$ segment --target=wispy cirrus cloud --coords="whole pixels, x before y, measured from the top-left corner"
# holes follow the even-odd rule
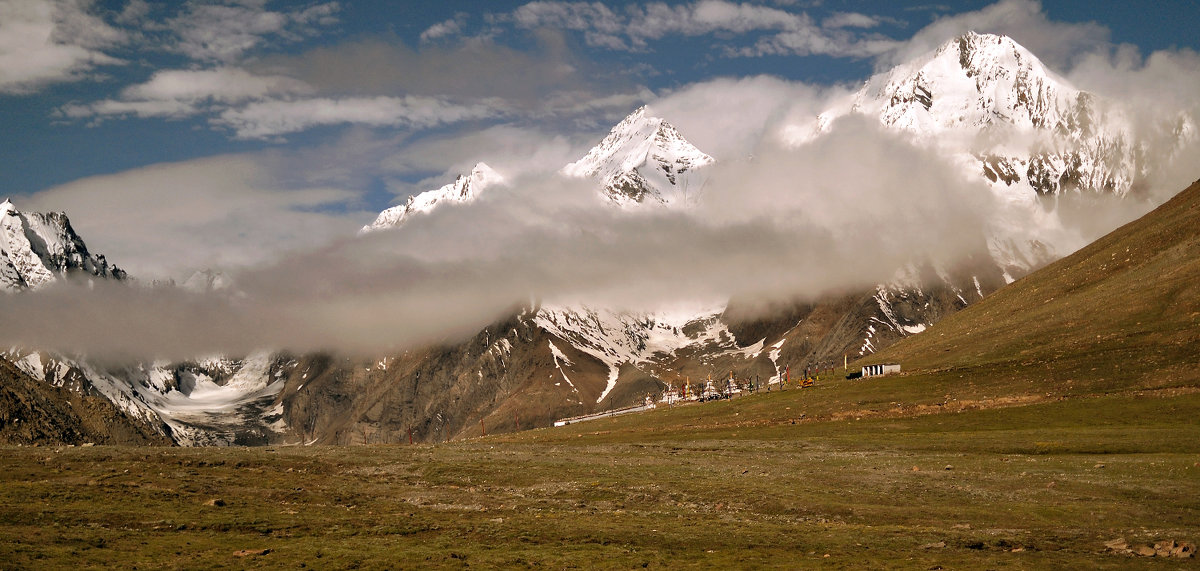
[[[603,70],[569,50],[561,33],[539,29],[532,34],[539,49],[528,52],[477,38],[455,38],[416,49],[393,37],[374,38],[313,49],[291,55],[279,54],[256,58],[241,64],[222,64],[204,68],[158,70],[145,81],[122,89],[115,97],[91,102],[73,102],[57,109],[57,117],[75,120],[90,120],[91,124],[124,117],[151,118],[203,117],[215,128],[229,130],[236,139],[274,139],[316,127],[336,125],[354,125],[415,131],[467,121],[508,117],[543,118],[603,115],[607,121],[613,108],[622,115],[653,94],[625,78]]]
[[[0,93],[25,94],[35,93],[49,85],[87,79],[97,68],[127,64],[127,52],[173,52],[199,62],[227,65],[238,61],[251,51],[276,47],[313,37],[336,23],[341,6],[336,2],[323,2],[292,10],[268,10],[267,0],[230,0],[210,2],[188,2],[171,15],[171,7],[130,0],[117,12],[92,0],[4,0],[0,5]],[[137,109],[144,115],[161,115],[166,103],[151,100],[126,99],[98,106],[107,109]]]
[[[130,86],[121,91],[119,98],[87,103],[74,103],[63,106],[58,112],[63,116],[74,119],[91,118],[99,119],[117,116],[158,117],[183,117],[211,111],[214,107],[223,108],[227,105],[274,96],[311,93],[313,89],[301,81],[282,75],[257,75],[240,68],[230,67],[219,67],[211,69],[189,70],[165,70],[157,72],[146,82]]]
[[[460,104],[434,97],[416,96],[403,96],[397,97],[377,96],[373,97],[317,98],[258,101],[240,108],[227,109],[212,121],[216,124],[231,128],[237,137],[245,139],[267,138],[296,132],[319,126],[353,124],[423,129],[451,123],[497,117],[505,113],[502,108],[484,103]]]
[[[299,10],[279,11],[266,9],[267,0],[234,0],[220,3],[189,3],[183,12],[167,21],[166,26],[176,38],[167,46],[172,50],[196,60],[228,63],[237,60],[250,50],[261,48],[272,42],[291,42],[315,35],[320,29],[337,23],[340,6],[337,2],[318,3]]]
[[[581,32],[589,45],[614,50],[635,51],[648,49],[651,42],[671,36],[715,36],[725,34],[736,36],[752,36],[750,45],[744,45],[746,37],[736,37],[723,42],[726,55],[741,56],[822,54],[826,55],[858,57],[873,55],[890,48],[893,43],[882,36],[853,33],[846,29],[875,27],[880,21],[860,14],[844,14],[819,23],[806,13],[756,4],[731,2],[724,0],[703,0],[678,6],[657,2],[614,9],[601,2],[536,1],[520,6],[509,17],[517,27],[531,29],[545,27]]]
[[[878,26],[882,23],[882,19],[877,16],[872,16],[860,13],[838,12],[826,18],[821,22],[823,27],[832,29],[841,28],[872,28]]]
[[[74,81],[85,78],[91,71],[100,66],[124,64],[123,60],[111,55],[111,49],[127,42],[129,37],[125,32],[107,22],[98,14],[93,2],[86,0],[65,1],[43,0],[6,0],[0,3],[0,93],[33,93],[49,84]]]
[[[303,93],[312,91],[311,87],[296,79],[280,75],[257,75],[240,68],[221,67],[204,70],[166,70],[155,73],[148,81],[123,90],[122,95],[129,99],[156,100],[182,100],[186,101],[207,100],[233,102],[286,93]]]
[[[180,118],[198,114],[200,110],[195,103],[181,100],[114,100],[110,99],[86,104],[74,103],[65,105],[54,112],[56,117],[70,119],[91,119],[89,125],[96,126],[106,117],[170,118]]]

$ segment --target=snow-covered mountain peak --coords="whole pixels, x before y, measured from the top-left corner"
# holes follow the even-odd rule
[[[201,293],[225,290],[228,290],[232,284],[231,278],[223,272],[209,269],[195,271],[181,286],[184,290],[196,293]]]
[[[1010,127],[1025,131],[1045,129],[1067,133],[1080,130],[1081,124],[1074,120],[1078,105],[1086,105],[1090,96],[1073,88],[1063,79],[1046,68],[1036,56],[1006,36],[969,32],[910,62],[873,77],[850,100],[822,115],[818,126],[825,131],[833,120],[849,111],[878,117],[883,125],[903,130],[922,137],[936,137],[952,130],[976,131],[996,127]]]
[[[712,163],[714,159],[687,141],[674,126],[663,119],[649,114],[646,106],[636,110],[615,126],[605,138],[582,158],[564,167],[561,172],[567,176],[579,178],[594,178],[602,181],[604,194],[618,204],[627,205],[646,202],[647,197],[661,204],[685,204],[694,199],[703,183],[703,178],[697,176],[696,169]]]
[[[1017,275],[1058,255],[1058,249],[1077,247],[1078,238],[1065,235],[1052,202],[1038,199],[1069,193],[1086,193],[1117,197],[1126,195],[1159,162],[1170,159],[1145,154],[1146,133],[1136,131],[1123,104],[1075,88],[1017,42],[1005,36],[968,32],[915,59],[869,78],[860,90],[836,102],[813,123],[784,128],[784,139],[797,146],[828,134],[839,117],[856,114],[878,121],[882,127],[905,134],[913,144],[940,152],[953,164],[961,165],[966,179],[983,179],[1003,207],[989,223],[989,245],[993,257],[1007,274]],[[1157,137],[1179,142],[1181,136],[1163,132]]]
[[[469,202],[477,198],[482,191],[489,187],[506,183],[504,177],[483,162],[478,162],[469,175],[459,175],[455,181],[440,188],[428,191],[409,197],[405,204],[390,208],[381,212],[374,222],[360,229],[359,235],[373,231],[400,226],[413,215],[429,213],[440,204]]]
[[[21,213],[10,200],[5,200],[0,206],[0,291],[11,291],[40,288],[74,273],[80,273],[103,278],[123,279],[126,272],[108,264],[103,255],[90,255],[83,241],[73,230],[66,215],[62,212],[40,213]]]

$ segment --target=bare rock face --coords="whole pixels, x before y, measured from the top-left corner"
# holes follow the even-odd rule
[[[0,358],[0,444],[69,444],[82,445],[93,443],[116,445],[171,445],[171,439],[163,435],[161,427],[127,415],[103,397],[48,385],[30,377],[6,360]]]
[[[607,371],[559,339],[555,339],[533,323],[532,314],[526,309],[494,324],[464,342],[442,344],[374,360],[348,359],[327,355],[302,356],[280,395],[286,421],[293,429],[291,436],[304,442],[338,444],[397,442],[436,442],[462,437],[548,426],[556,419],[592,411]],[[556,343],[567,349],[569,357],[550,348]]]

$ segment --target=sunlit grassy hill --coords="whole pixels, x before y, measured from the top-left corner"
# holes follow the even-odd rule
[[[1055,395],[1199,386],[1200,376],[1200,182],[1196,182],[1157,209],[1107,235],[1079,251],[1020,280],[937,324],[925,334],[912,336],[865,361],[870,363],[899,362],[909,371],[956,371],[968,379],[996,378],[1016,386]]]

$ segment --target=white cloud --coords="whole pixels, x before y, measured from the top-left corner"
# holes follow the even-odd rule
[[[723,78],[692,84],[650,102],[650,109],[654,114],[665,118],[677,128],[683,136],[703,151],[721,160],[737,160],[755,154],[761,141],[774,139],[775,131],[798,117],[814,117],[824,109],[832,98],[845,92],[837,88],[824,88],[767,76],[756,76],[742,79]]]
[[[1144,58],[1136,47],[1126,45],[1112,51],[1091,53],[1082,58],[1070,71],[1067,77],[1077,87],[1130,103],[1135,108],[1139,107],[1161,112],[1164,107],[1170,110],[1194,109],[1200,105],[1200,54],[1189,49],[1156,51]]]
[[[1079,61],[1066,76],[1075,86],[1120,103],[1138,127],[1138,135],[1145,140],[1147,155],[1158,158],[1171,158],[1164,167],[1147,173],[1147,187],[1161,201],[1197,179],[1197,166],[1200,162],[1200,97],[1200,54],[1191,50],[1160,50],[1143,57],[1136,47],[1126,45],[1110,51],[1090,54]],[[1181,135],[1184,141],[1182,146],[1178,145]]]
[[[534,28],[547,27],[585,32],[585,38],[589,45],[598,46],[619,50],[630,49],[625,41],[618,37],[624,33],[627,25],[627,20],[600,2],[548,2],[539,1],[526,4],[518,8],[512,15],[518,25],[525,28]]]
[[[72,119],[96,118],[110,116],[135,116],[141,118],[159,117],[176,118],[189,116],[199,112],[196,106],[189,102],[177,100],[144,100],[134,101],[112,100],[104,100],[89,104],[67,104],[58,110],[59,115]]]
[[[231,102],[262,98],[271,95],[310,92],[311,88],[302,82],[286,76],[258,76],[239,68],[222,67],[208,70],[166,70],[157,72],[145,83],[129,87],[122,91],[122,96],[129,100],[172,100],[185,101],[208,100]]]
[[[29,343],[43,347],[159,354],[220,350],[237,353],[264,346],[300,350],[382,351],[468,334],[529,299],[564,299],[642,310],[663,302],[734,295],[765,300],[817,295],[879,283],[919,251],[949,261],[984,248],[980,219],[991,212],[986,189],[964,186],[959,168],[883,132],[876,123],[860,120],[839,125],[828,138],[801,153],[769,144],[753,160],[718,164],[699,209],[685,212],[649,208],[634,215],[601,202],[593,182],[542,176],[515,179],[510,186],[496,187],[468,206],[439,209],[394,231],[336,241],[325,247],[294,255],[276,257],[234,277],[238,298],[180,297],[172,292],[108,288],[54,290],[14,301],[0,295],[0,311],[22,327],[0,328],[0,344]],[[236,161],[214,160],[207,168],[234,171],[219,181],[233,184],[235,192],[207,193],[165,214],[154,200],[145,208],[171,223],[159,226],[166,239],[133,240],[175,254],[173,240],[199,226],[218,247],[258,252],[260,240],[237,236],[269,223],[258,219],[263,208],[237,196],[266,199],[269,214],[296,203],[256,189],[255,177]],[[136,216],[100,203],[101,212],[72,211],[73,220],[110,216],[107,225],[136,227]],[[142,181],[137,187],[158,187],[189,171],[185,169]],[[310,221],[285,219],[284,229],[308,233]],[[97,190],[129,194],[127,177]],[[136,195],[129,209],[145,201]]]
[[[0,93],[31,93],[50,83],[79,80],[97,66],[124,63],[104,51],[127,41],[126,33],[108,24],[94,13],[91,0],[6,0],[0,3]]]
[[[527,3],[513,12],[512,19],[519,27],[532,28],[549,27],[583,32],[585,40],[589,45],[615,50],[645,50],[651,41],[674,35],[695,36],[722,34],[762,34],[752,47],[726,46],[725,54],[738,56],[827,54],[837,56],[856,56],[873,55],[892,46],[877,36],[862,38],[840,28],[869,27],[862,15],[846,15],[830,27],[819,26],[808,15],[761,5],[714,0],[702,0],[682,5],[671,5],[660,2],[628,6],[622,11],[615,11],[602,3],[543,1]]]
[[[461,34],[462,19],[461,15],[445,21],[434,24],[421,33],[420,38],[420,42],[426,42],[449,36]]]
[[[810,25],[811,21],[808,16],[762,6],[726,2],[722,0],[704,0],[688,5],[672,7],[662,3],[647,4],[643,12],[630,19],[628,32],[632,37],[655,39],[674,34],[690,36],[710,34],[721,31],[740,33],[763,30],[791,29]]]
[[[822,26],[826,28],[844,28],[848,27],[859,28],[870,28],[878,26],[881,22],[880,18],[859,13],[850,13],[838,12],[822,21]]]
[[[439,98],[419,96],[376,97],[317,98],[290,100],[274,100],[255,102],[240,108],[231,108],[221,113],[213,123],[234,129],[237,137],[246,139],[267,138],[325,125],[356,124],[393,127],[426,128],[469,120],[497,117],[503,114],[502,110],[481,103],[460,105]]]
[[[313,5],[298,11],[273,11],[265,9],[266,0],[232,0],[224,3],[189,3],[185,12],[169,21],[168,26],[179,37],[171,48],[196,60],[227,62],[235,61],[248,51],[264,46],[270,41],[295,41],[314,34],[318,28],[336,23],[340,5],[336,2],[327,2]]]
[[[368,215],[357,212],[342,214],[321,211],[355,202],[357,193],[336,188],[318,187],[281,188],[277,182],[281,176],[266,165],[266,161],[250,156],[220,156],[178,163],[162,164],[109,175],[91,177],[42,191],[20,201],[20,208],[33,211],[67,211],[75,230],[86,240],[90,250],[103,254],[138,278],[185,277],[188,270],[210,267],[243,266],[267,262],[287,251],[320,245],[339,235],[352,234]]]
[[[644,6],[628,6],[624,12],[616,12],[600,2],[532,2],[518,8],[513,14],[515,21],[524,28],[550,27],[587,32],[588,43],[614,49],[645,48],[648,41],[671,35],[697,36],[720,32],[746,33],[751,31],[792,29],[812,25],[808,17],[768,7],[727,2],[722,0],[704,0],[688,4],[673,6],[658,1]]]
[[[72,103],[59,108],[59,115],[71,119],[91,118],[96,122],[119,116],[158,117],[208,116],[210,125],[231,130],[237,139],[265,139],[322,126],[349,125],[398,128],[413,131],[473,120],[503,117],[550,118],[583,118],[592,122],[617,119],[654,94],[619,77],[611,78],[601,71],[592,74],[592,64],[572,58],[559,34],[541,33],[541,49],[532,54],[474,39],[454,46],[430,46],[417,52],[403,45],[375,40],[313,50],[297,56],[276,56],[255,62],[250,68],[227,65],[207,69],[161,70],[144,82],[124,88],[118,98],[89,103]]]
[[[110,99],[88,104],[68,104],[60,109],[61,114],[69,118],[101,117],[130,115],[140,117],[181,117],[212,111],[211,103],[230,104],[276,96],[311,92],[312,88],[300,81],[284,76],[257,76],[239,68],[223,67],[207,70],[167,70],[156,72],[147,82],[122,89],[121,99]]]
[[[130,0],[115,18],[116,23],[133,25],[143,22],[152,11],[151,7],[146,0]]]

